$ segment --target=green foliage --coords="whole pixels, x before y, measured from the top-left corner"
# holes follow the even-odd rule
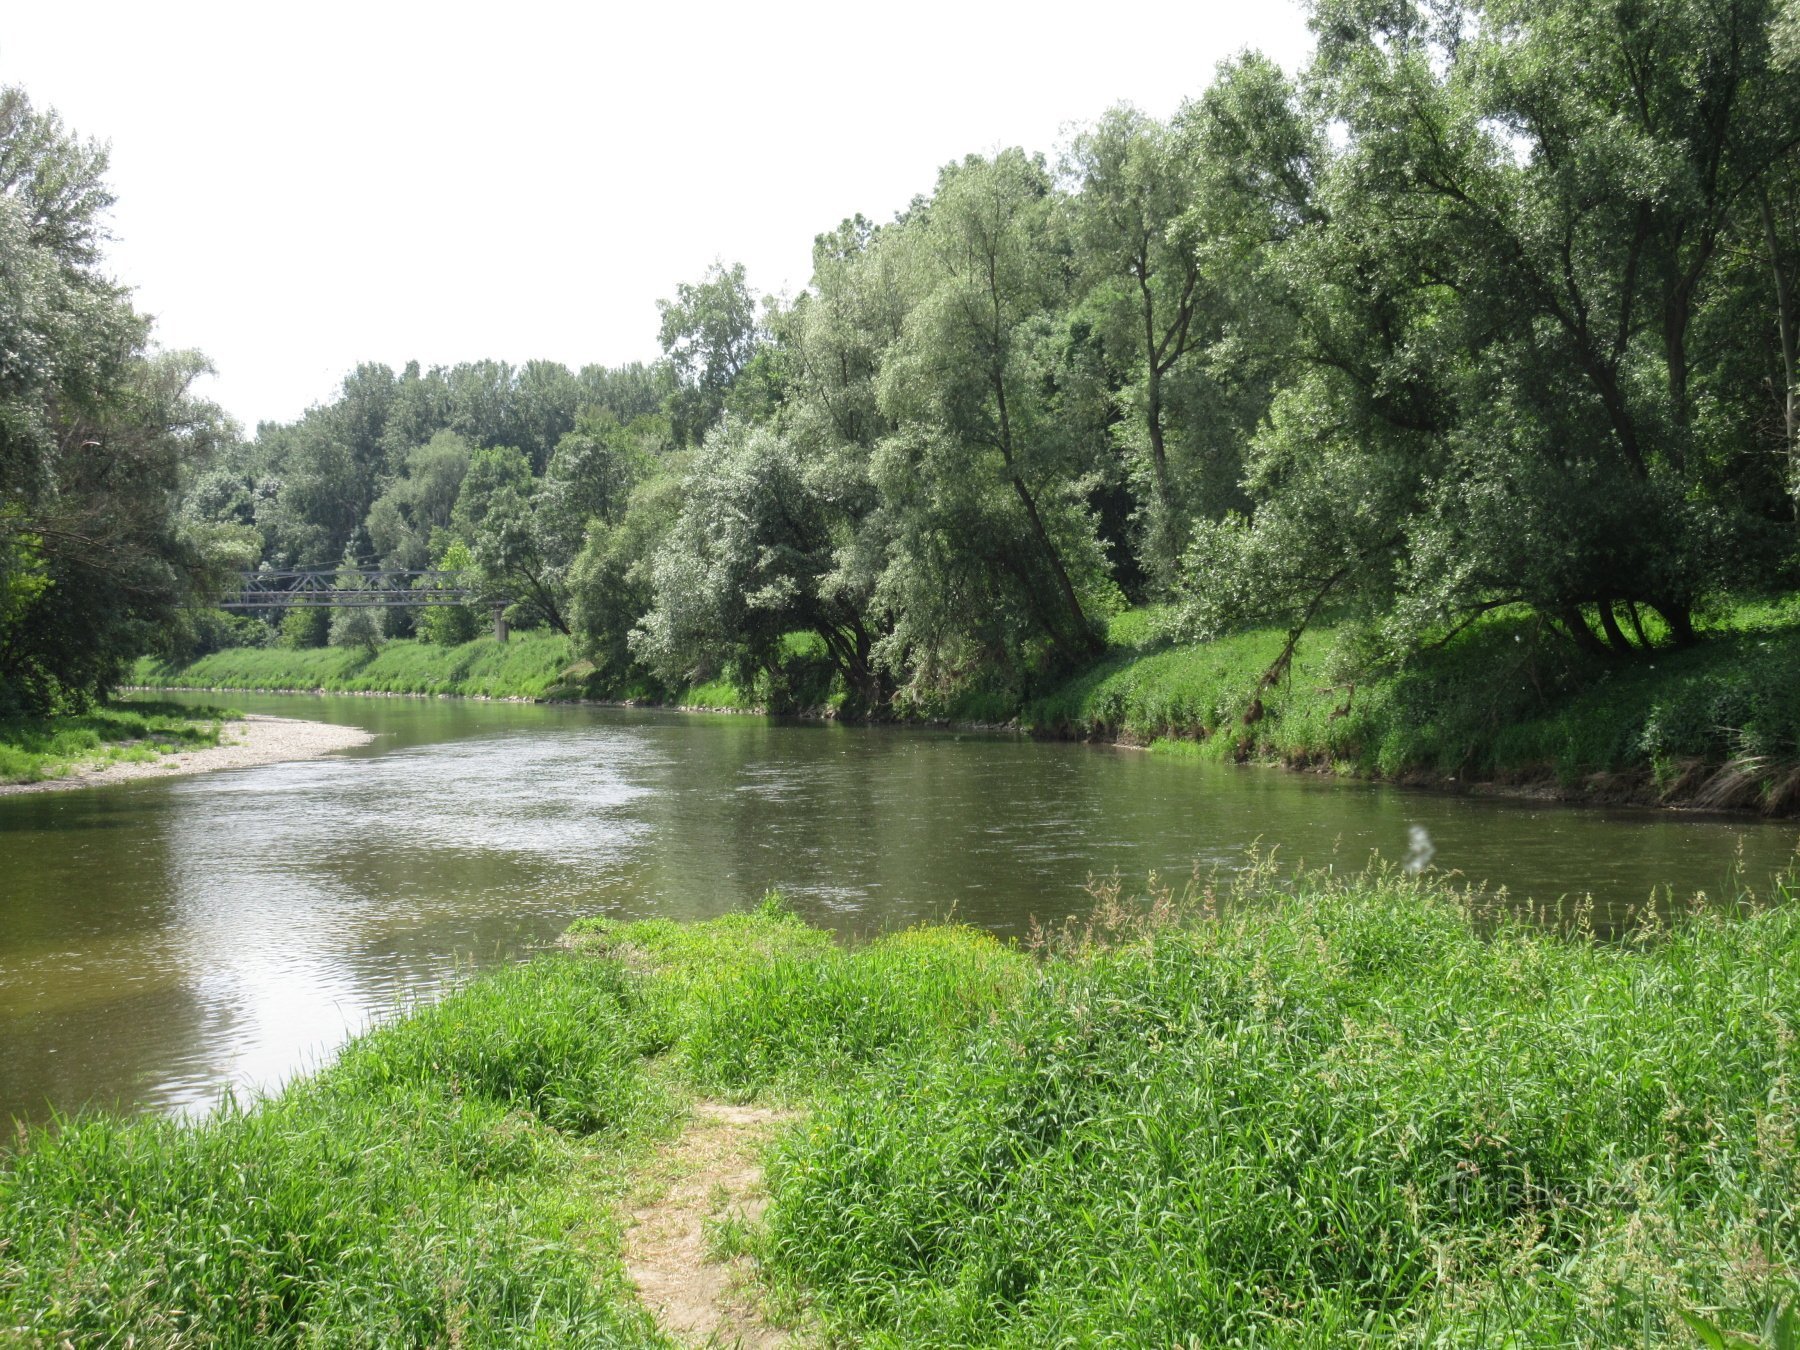
[[[221,722],[240,716],[227,710],[139,702],[89,708],[85,712],[0,718],[0,783],[36,782],[70,776],[123,760],[141,760],[219,744]]]
[[[475,607],[468,605],[436,605],[415,610],[414,628],[421,640],[443,647],[459,646],[475,639],[481,628],[481,619]],[[467,545],[461,539],[445,536],[447,540],[435,560],[435,567],[464,580],[468,578],[475,563]]]
[[[104,182],[106,150],[69,133],[54,112],[38,112],[18,88],[0,88],[0,351],[7,353],[0,375],[0,710],[43,710],[104,695],[127,661],[171,627],[185,601],[208,588],[218,567],[242,564],[243,533],[229,528],[185,528],[177,508],[186,477],[204,465],[232,431],[218,409],[191,396],[191,384],[208,369],[196,352],[154,352],[148,319],[132,310],[128,291],[110,278],[100,257],[112,198]]]
[[[660,320],[659,341],[679,384],[670,402],[673,434],[678,444],[696,446],[720,419],[741,379],[750,368],[766,335],[757,313],[757,299],[748,286],[743,265],[714,263],[698,283],[679,283],[675,299],[658,301]]]
[[[332,611],[321,607],[295,606],[289,608],[281,619],[279,645],[286,649],[298,651],[323,647],[329,643]]]
[[[1246,483],[1255,515],[1201,530],[1190,558],[1190,632],[1217,633],[1250,620],[1304,627],[1327,603],[1387,617],[1391,649],[1402,654],[1441,624],[1521,601],[1556,620],[1578,646],[1624,653],[1644,647],[1637,605],[1654,607],[1676,645],[1690,641],[1694,606],[1723,585],[1767,586],[1792,548],[1784,446],[1764,447],[1747,370],[1785,359],[1781,385],[1794,383],[1791,256],[1752,201],[1790,175],[1800,79],[1770,63],[1770,3],[1675,4],[1646,15],[1567,2],[1525,7],[1395,5],[1379,12],[1350,0],[1318,10],[1319,54],[1303,85],[1342,133],[1340,150],[1312,156],[1299,215],[1260,275],[1303,320],[1266,425],[1251,445]],[[1744,256],[1755,257],[1758,326],[1745,322],[1744,274],[1723,275]]]

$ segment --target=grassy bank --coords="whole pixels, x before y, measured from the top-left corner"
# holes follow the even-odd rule
[[[1273,885],[1266,878],[1154,912],[1117,905],[1101,923],[1022,952],[961,928],[924,928],[847,951],[774,907],[705,924],[577,924],[570,951],[503,973],[350,1047],[335,1066],[265,1105],[195,1125],[89,1119],[32,1139],[0,1171],[0,1337],[75,1343],[651,1344],[656,1333],[620,1275],[617,1197],[695,1093],[778,1099],[803,1108],[770,1159],[771,1205],[761,1224],[716,1232],[716,1246],[753,1253],[765,1306],[839,1342],[890,1344],[1555,1344],[1690,1343],[1684,1317],[1754,1331],[1800,1278],[1800,905],[1729,918],[1701,914],[1613,945],[1477,920],[1457,898],[1396,878]]]
[[[0,720],[0,784],[40,782],[80,774],[121,762],[151,762],[162,756],[219,744],[221,722],[238,716],[227,710],[138,703],[96,708],[83,713],[41,717],[24,717]]]
[[[1284,634],[1261,630],[1194,646],[1158,644],[1144,614],[1127,615],[1109,658],[1026,708],[1021,721],[1038,733],[1126,740],[1223,760],[1259,758],[1404,781],[1542,783],[1581,795],[1791,813],[1800,808],[1800,599],[1778,604],[1741,605],[1716,620],[1702,643],[1685,651],[1662,650],[1636,661],[1602,661],[1539,640],[1525,619],[1495,618],[1401,667],[1361,677],[1339,649],[1340,633],[1326,627],[1304,635],[1284,678],[1260,694],[1260,717],[1251,712],[1261,678],[1281,652]]]
[[[294,649],[274,647],[230,648],[210,654],[184,667],[172,667],[147,659],[138,661],[130,682],[148,688],[192,688],[226,690],[367,692],[519,698],[574,697],[581,692],[565,675],[574,659],[568,638],[550,632],[525,632],[502,644],[486,636],[452,648],[414,640],[387,640],[373,654],[365,647]]]
[[[673,691],[657,686],[597,688],[590,662],[575,659],[569,638],[548,631],[525,631],[502,644],[486,636],[452,648],[409,639],[384,641],[374,653],[362,647],[295,649],[276,647],[227,648],[178,667],[144,657],[137,662],[128,680],[137,687],[156,689],[199,689],[229,691],[379,693],[549,700],[602,698],[705,708],[749,711],[765,705],[768,691],[741,690],[728,680],[716,679]]]

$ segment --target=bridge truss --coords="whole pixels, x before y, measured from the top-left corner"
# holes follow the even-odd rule
[[[285,610],[294,608],[427,607],[474,604],[478,597],[460,572],[424,569],[374,569],[351,571],[342,568],[270,570],[236,573],[236,589],[225,594],[217,607],[237,611]],[[492,604],[495,637],[504,642],[508,635],[503,603]]]

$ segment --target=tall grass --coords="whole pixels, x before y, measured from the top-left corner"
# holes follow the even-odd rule
[[[925,927],[846,949],[775,903],[708,923],[577,923],[563,952],[496,975],[353,1044],[332,1067],[264,1104],[192,1124],[87,1118],[29,1136],[0,1168],[0,1339],[83,1344],[644,1344],[655,1333],[621,1277],[611,1210],[634,1164],[694,1092],[776,1096],[807,1108],[773,1155],[767,1229],[748,1239],[778,1306],[806,1306],[826,1342],[907,1345],[1586,1345],[1684,1339],[1686,1322],[1755,1331],[1800,1285],[1800,904],[1691,915],[1612,941],[1524,926],[1432,885],[1394,876],[1277,878],[1264,871],[1221,891],[1141,907],[1107,893],[1092,924],[1038,935],[1035,954],[957,926]]]
[[[240,716],[232,710],[138,703],[98,707],[81,713],[0,720],[0,783],[35,782],[64,777],[118,762],[150,762],[164,755],[218,744],[222,722]]]
[[[1352,887],[1316,880],[1289,898],[1241,897],[1216,920],[1048,960],[1027,993],[941,1055],[898,1059],[824,1095],[811,1124],[779,1152],[765,1258],[773,1276],[807,1292],[837,1335],[882,1344],[1622,1344],[1685,1336],[1684,1312],[1751,1329],[1795,1290],[1800,1248],[1800,909],[1790,906],[1737,922],[1704,916],[1634,945],[1603,945],[1510,926],[1481,938],[1458,903],[1427,889],[1392,880]]]
[[[584,1153],[601,1141],[618,1141],[654,1118],[657,1099],[623,1033],[621,972],[601,963],[551,959],[487,979],[459,996],[352,1044],[335,1067],[252,1109],[229,1107],[202,1124],[86,1118],[32,1137],[0,1175],[0,1332],[50,1344],[170,1344],[605,1345],[651,1341],[648,1319],[626,1291],[615,1262],[585,1251],[579,1236],[607,1203],[583,1192]]]
[[[1525,619],[1501,615],[1398,667],[1357,674],[1357,663],[1338,650],[1341,633],[1326,627],[1303,636],[1285,678],[1259,695],[1260,680],[1280,652],[1285,635],[1270,629],[1191,646],[1159,645],[1153,616],[1119,615],[1121,634],[1110,657],[1025,708],[1021,722],[1038,733],[1129,739],[1222,760],[1259,757],[1395,779],[1545,781],[1620,795],[1787,812],[1800,808],[1800,617],[1793,604],[1743,604],[1716,617],[1703,643],[1685,651],[1662,650],[1630,661],[1602,661],[1540,642]]]

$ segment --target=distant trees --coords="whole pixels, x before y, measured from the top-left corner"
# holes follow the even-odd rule
[[[1613,658],[1696,638],[1695,613],[1719,590],[1792,581],[1800,498],[1800,55],[1794,11],[1768,0],[1670,0],[1656,6],[1319,0],[1315,60],[1291,77],[1253,52],[1235,59],[1167,122],[1119,107],[1073,137],[1056,165],[1015,148],[958,162],[889,222],[853,216],[815,239],[811,283],[786,303],[756,295],[741,266],[716,264],[660,306],[661,362],[613,369],[485,362],[438,369],[359,367],[333,402],[235,447],[190,481],[189,519],[254,526],[270,561],[452,565],[523,621],[569,631],[610,688],[724,673],[776,687],[797,632],[831,669],[847,712],[943,701],[971,688],[1017,695],[1096,656],[1107,617],[1127,603],[1167,602],[1173,632],[1193,638],[1256,622],[1298,633],[1324,615],[1353,620],[1360,659],[1397,660],[1499,606],[1527,606],[1561,640]],[[30,565],[14,561],[10,595],[30,595]],[[453,620],[431,613],[420,630],[447,635]]]
[[[675,299],[659,301],[660,322],[659,341],[678,384],[669,403],[674,438],[683,445],[695,445],[723,414],[729,396],[749,368],[766,336],[759,320],[756,296],[749,290],[743,265],[713,264],[699,283],[679,283]]]

